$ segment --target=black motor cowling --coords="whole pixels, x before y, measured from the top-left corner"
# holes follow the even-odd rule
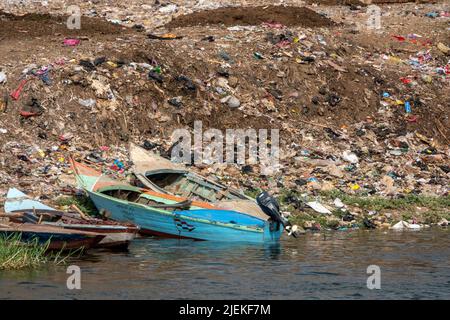
[[[283,225],[284,229],[289,233],[287,234],[296,237],[298,236],[298,226],[294,225],[294,226],[285,218],[281,214],[279,210],[279,205],[276,199],[270,195],[266,192],[262,192],[256,199],[258,204],[265,214],[269,216],[272,220],[279,223]]]
[[[256,199],[258,204],[266,215],[267,215],[274,221],[279,222],[285,226],[287,225],[287,220],[283,217],[279,211],[279,205],[276,199],[270,195],[266,192],[262,192],[262,193],[258,195]]]

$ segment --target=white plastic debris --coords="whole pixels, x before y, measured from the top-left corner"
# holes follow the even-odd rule
[[[421,229],[421,226],[417,224],[411,224],[405,221],[401,221],[391,227],[391,229],[396,230],[402,230],[406,229],[413,230],[417,230]]]
[[[346,150],[345,152],[344,150],[342,157],[344,160],[353,164],[355,164],[359,162],[359,160],[356,154],[351,152],[350,150]]]
[[[169,4],[169,5],[162,7],[158,10],[159,12],[167,14],[174,13],[178,8],[179,7],[175,4]]]
[[[227,30],[230,31],[252,31],[256,29],[256,27],[254,26],[231,26],[233,27],[228,27]]]
[[[342,208],[346,206],[345,205],[339,198],[336,198],[334,201],[334,205],[338,208]]]
[[[421,229],[422,227],[421,225],[417,224],[409,224],[408,222],[407,227],[408,229],[417,230]]]
[[[129,64],[131,65],[129,66],[131,66],[135,69],[139,69],[137,68],[148,70],[150,71],[154,69],[155,68],[151,65],[147,63],[138,63],[133,62]]]
[[[79,98],[78,103],[81,105],[85,107],[91,108],[95,106],[96,104],[96,100],[94,99],[80,99]]]
[[[319,213],[324,214],[331,214],[333,213],[321,204],[318,202],[314,201],[312,202],[307,202],[306,204],[314,210]]]
[[[396,230],[402,230],[404,229],[404,225],[403,223],[405,222],[401,221],[399,222],[393,226],[392,225],[391,229]]]
[[[0,133],[2,134],[6,134],[8,132],[7,129],[1,128],[0,129]]]
[[[5,83],[6,83],[7,79],[7,77],[5,73],[4,72],[0,72],[0,84]]]

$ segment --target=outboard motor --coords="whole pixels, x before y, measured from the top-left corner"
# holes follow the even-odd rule
[[[256,199],[258,204],[266,215],[267,215],[274,221],[279,222],[285,226],[287,222],[285,218],[283,218],[279,211],[279,205],[275,198],[270,195],[266,192],[262,192],[264,193],[259,194]]]
[[[262,192],[262,193],[258,195],[256,199],[258,204],[265,214],[267,215],[274,221],[282,224],[284,228],[288,231],[289,235],[294,235],[292,236],[297,237],[297,233],[295,231],[297,230],[297,226],[292,226],[290,222],[285,218],[281,214],[279,210],[279,205],[277,201],[274,197],[270,195],[266,192]]]

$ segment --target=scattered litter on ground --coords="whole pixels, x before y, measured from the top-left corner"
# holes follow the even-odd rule
[[[448,116],[450,70],[448,32],[448,10],[441,4],[406,3],[401,6],[380,5],[383,10],[382,23],[390,26],[376,31],[365,29],[366,16],[346,6],[317,4],[293,8],[286,6],[273,9],[270,2],[262,2],[259,8],[222,7],[206,1],[199,7],[196,2],[141,7],[142,2],[130,0],[126,16],[118,4],[90,3],[80,31],[66,29],[60,6],[14,6],[11,13],[0,11],[0,57],[0,164],[0,203],[8,187],[19,186],[34,194],[45,194],[51,199],[60,194],[71,194],[75,192],[67,159],[74,154],[116,177],[128,178],[130,165],[126,147],[128,142],[134,141],[164,155],[169,155],[173,142],[169,140],[174,130],[181,128],[193,129],[194,120],[202,121],[203,129],[280,129],[280,171],[272,177],[262,176],[258,165],[192,165],[193,169],[205,175],[215,174],[222,183],[244,190],[263,189],[281,197],[286,193],[307,194],[310,201],[301,201],[291,196],[285,205],[292,219],[304,211],[323,212],[326,221],[307,216],[306,230],[322,230],[328,224],[339,230],[361,228],[387,228],[400,219],[396,213],[364,209],[346,202],[346,196],[363,197],[369,200],[379,195],[395,202],[412,197],[448,197],[450,183],[449,152],[450,120]],[[439,223],[441,219],[429,219],[418,211],[421,225]],[[320,199],[321,193],[340,192],[339,198]],[[26,47],[17,47],[17,34],[27,43]]]

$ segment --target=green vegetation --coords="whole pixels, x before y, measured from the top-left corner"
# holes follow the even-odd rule
[[[299,225],[300,226],[304,226],[305,222],[311,222],[313,221],[320,224],[320,226],[332,229],[337,229],[339,226],[339,220],[337,217],[333,217],[333,216],[328,217],[324,215],[314,215],[314,216],[304,212],[299,212],[289,217],[289,221],[293,224]]]
[[[98,210],[97,209],[91,199],[87,196],[81,196],[59,197],[56,201],[57,206],[67,206],[69,207],[74,204],[75,205],[79,208],[82,212],[91,216],[98,216],[99,214]]]
[[[20,241],[21,235],[19,234],[7,237],[0,237],[0,270],[14,270],[28,268],[35,268],[47,263],[62,264],[69,256],[62,257],[61,252],[50,254],[46,253],[49,243],[43,245],[38,243],[37,241],[26,244]]]
[[[263,191],[259,188],[253,188],[249,189],[251,188],[247,189],[244,192],[244,193],[247,197],[248,196],[252,198],[255,198]]]
[[[391,198],[375,196],[361,196],[349,195],[337,190],[333,191],[321,193],[321,196],[326,199],[340,198],[345,205],[352,206],[356,206],[362,209],[380,211],[385,209],[408,210],[413,210],[417,207],[424,207],[434,212],[445,211],[450,211],[450,195],[442,197],[435,197],[411,194],[396,198]]]
[[[340,221],[346,213],[338,209],[332,211],[332,215],[329,216],[318,214],[304,205],[304,202],[317,200],[317,201],[330,204],[335,198],[339,198],[343,203],[347,205],[351,212],[355,207],[361,209],[366,213],[370,211],[396,213],[392,216],[393,222],[401,220],[420,219],[421,223],[430,224],[436,224],[444,218],[450,221],[450,196],[436,197],[421,195],[409,194],[393,198],[377,196],[373,196],[366,194],[350,195],[338,190],[325,192],[321,192],[315,197],[307,197],[303,198],[300,194],[294,191],[284,190],[280,195],[278,199],[284,210],[291,212],[290,221],[295,224],[302,225],[308,221],[314,221],[318,223],[322,226],[334,229],[338,227]],[[355,217],[356,223],[359,227],[364,227],[363,220],[367,214],[363,213]],[[416,209],[420,206],[421,210]]]

